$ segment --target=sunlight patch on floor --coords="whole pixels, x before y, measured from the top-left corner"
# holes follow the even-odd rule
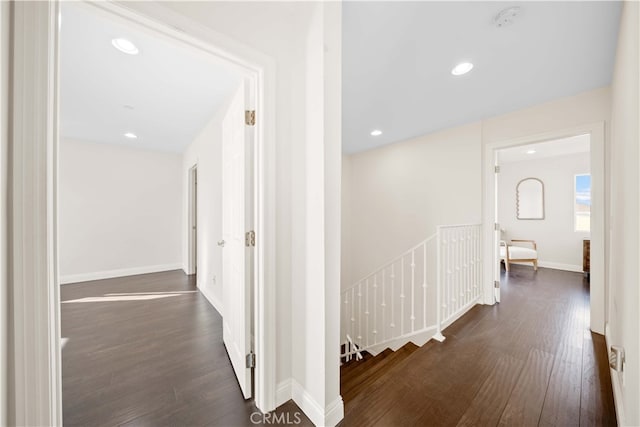
[[[196,290],[193,290],[189,291],[180,291],[158,292],[143,292],[121,293],[109,293],[103,295],[105,296],[117,296],[140,295],[153,295],[176,294],[185,294],[196,293],[200,292]]]
[[[64,301],[60,302],[63,304],[72,303],[103,302],[111,302],[134,301],[139,301],[160,299],[172,297],[183,296],[179,293],[158,293],[151,295],[137,295],[133,294],[131,295],[127,294],[115,295],[113,296],[107,295],[100,297],[88,297],[72,300]]]

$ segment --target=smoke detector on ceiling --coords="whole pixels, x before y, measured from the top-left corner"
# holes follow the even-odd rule
[[[499,28],[507,26],[513,23],[515,19],[521,12],[521,8],[516,6],[510,7],[502,10],[494,16],[493,22],[495,26]]]

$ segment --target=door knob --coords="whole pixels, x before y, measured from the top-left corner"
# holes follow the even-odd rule
[[[217,242],[218,246],[223,247],[224,247],[225,243],[225,240],[221,240]]]

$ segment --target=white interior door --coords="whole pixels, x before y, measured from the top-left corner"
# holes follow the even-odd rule
[[[498,158],[498,152],[494,151],[495,160],[494,161],[495,166],[494,181],[494,231],[493,235],[494,261],[494,287],[495,299],[498,304],[500,301],[500,285],[501,269],[500,246],[501,235],[498,214],[498,199],[499,195],[498,178],[499,171]]]
[[[189,274],[197,274],[197,166],[193,166],[189,172],[189,252]]]
[[[247,259],[248,252],[245,243],[246,224],[250,209],[246,202],[247,192],[251,187],[250,182],[247,178],[245,126],[245,98],[243,87],[234,98],[224,119],[222,125],[222,237],[224,241],[223,252],[223,340],[241,389],[245,399],[252,398],[251,369],[247,368],[246,357],[251,351],[251,295],[250,264]]]

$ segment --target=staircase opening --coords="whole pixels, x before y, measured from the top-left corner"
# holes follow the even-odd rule
[[[342,341],[341,394],[346,404],[389,369],[402,362],[418,348],[430,340],[444,341],[443,331],[481,300],[482,261],[481,224],[456,225],[439,226],[434,234],[343,290],[341,296],[341,337]]]
[[[411,342],[409,342],[404,345],[395,351],[388,348],[374,356],[366,351],[362,352],[363,358],[356,360],[355,358],[341,366],[340,379],[340,389],[343,402],[347,405],[351,402],[364,390],[390,371],[392,367],[399,365],[420,347]]]

